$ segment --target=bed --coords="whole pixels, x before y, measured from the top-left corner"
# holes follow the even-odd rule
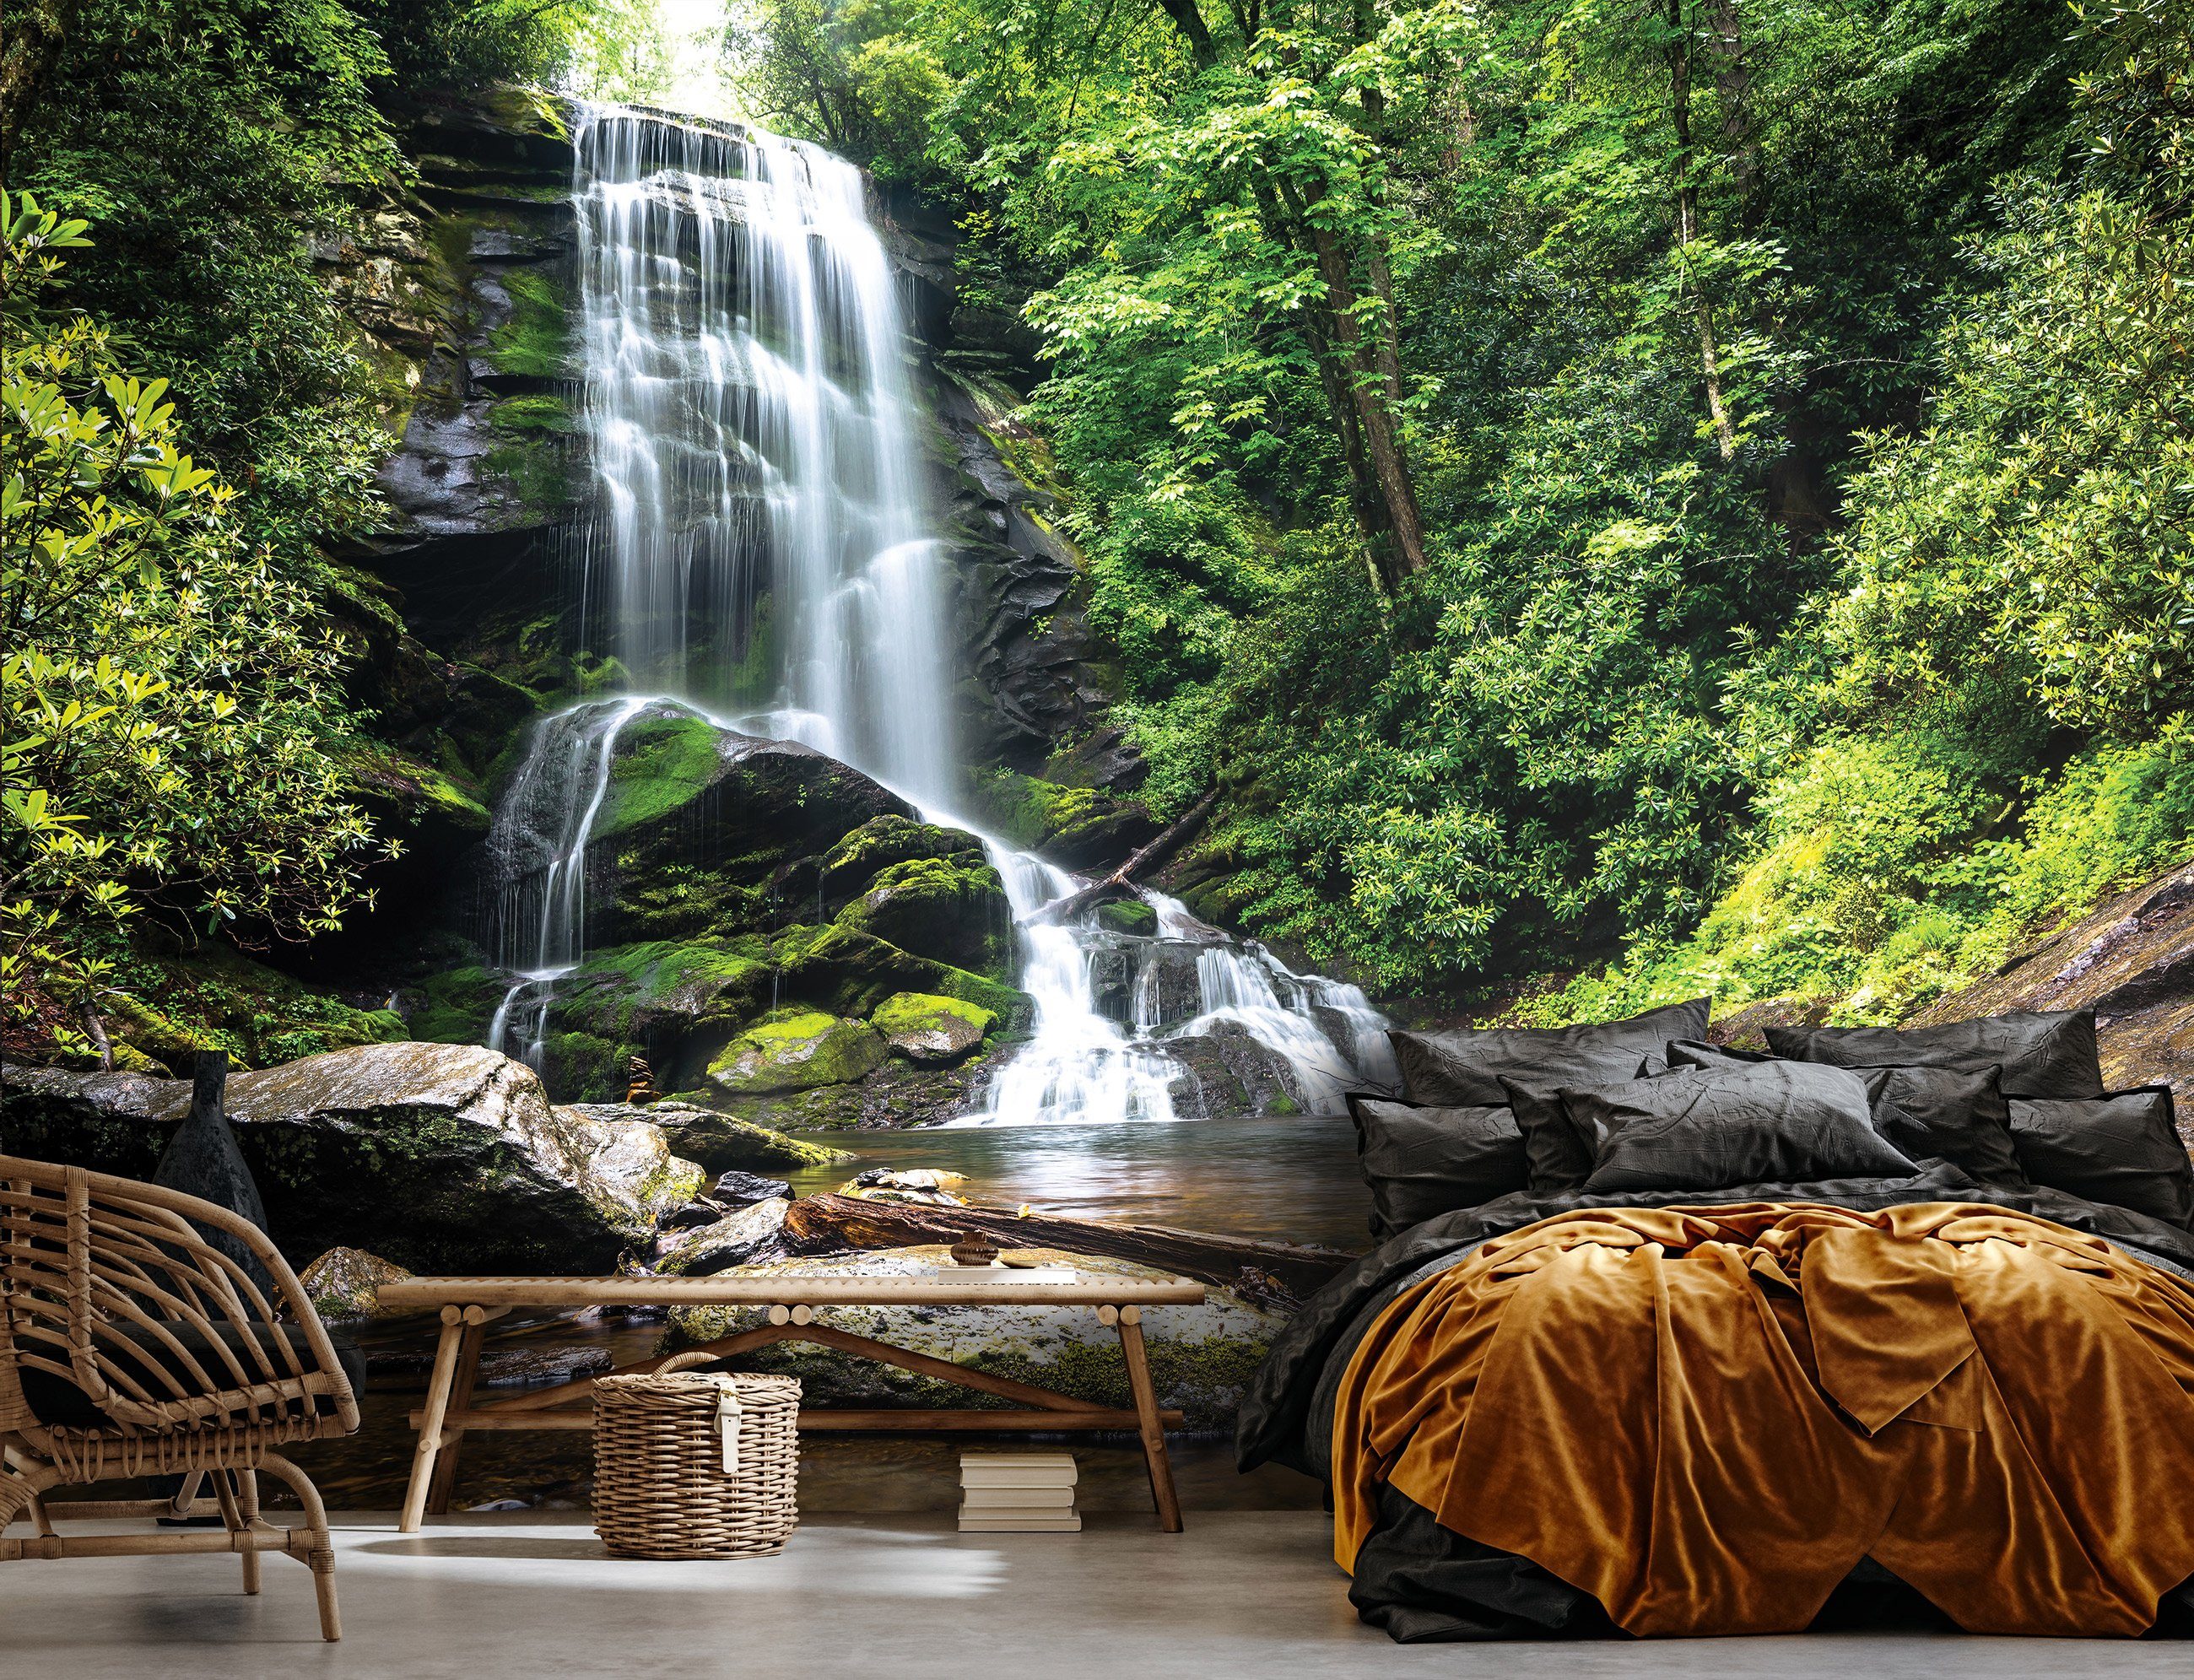
[[[1353,1099],[1379,1245],[1309,1301],[1275,1343],[1243,1401],[1237,1442],[1242,1467],[1277,1461],[1328,1482],[1336,1546],[1359,1615],[1399,1641],[1760,1633],[1915,1620],[1992,1633],[2141,1636],[2194,1633],[2194,1504],[2172,1490],[2194,1486],[2194,1181],[2165,1091],[2105,1092],[2088,1014],[2004,1016],[1916,1034],[1792,1032],[1752,1055],[1707,1044],[1704,1001],[1580,1031],[1395,1035],[1410,1100]]]

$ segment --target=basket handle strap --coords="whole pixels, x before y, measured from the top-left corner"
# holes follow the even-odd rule
[[[721,1438],[722,1473],[728,1477],[737,1476],[739,1462],[738,1427],[744,1410],[738,1394],[735,1374],[727,1372],[696,1373],[715,1381],[719,1390],[717,1419]],[[654,1374],[660,1375],[716,1362],[721,1356],[704,1351],[692,1351],[672,1356],[658,1366]]]

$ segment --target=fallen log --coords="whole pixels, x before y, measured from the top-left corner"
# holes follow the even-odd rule
[[[1030,920],[1055,923],[1066,921],[1108,898],[1125,891],[1137,876],[1163,862],[1206,821],[1215,806],[1219,791],[1215,787],[1206,793],[1195,805],[1108,875],[1037,909]]]
[[[970,1206],[959,1207],[871,1201],[833,1194],[818,1194],[793,1201],[786,1213],[779,1240],[783,1248],[798,1255],[953,1243],[972,1230],[1004,1248],[1042,1247],[1127,1261],[1212,1283],[1235,1286],[1245,1270],[1274,1278],[1298,1298],[1309,1295],[1356,1258],[1341,1251],[1152,1225],[1129,1224]]]

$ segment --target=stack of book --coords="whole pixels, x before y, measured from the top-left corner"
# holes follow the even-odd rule
[[[1065,1452],[963,1454],[961,1458],[963,1502],[959,1511],[958,1527],[961,1532],[1078,1532],[1083,1523],[1073,1503],[1077,1466],[1072,1454]]]

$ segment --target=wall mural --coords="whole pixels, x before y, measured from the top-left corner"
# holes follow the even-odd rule
[[[652,111],[521,99],[418,118],[428,214],[337,268],[336,286],[394,344],[400,310],[432,311],[416,405],[382,481],[401,517],[376,556],[430,657],[465,661],[472,691],[460,723],[489,799],[477,822],[427,824],[399,900],[360,937],[405,955],[412,977],[385,1001],[404,1036],[235,1074],[227,1099],[279,1241],[373,1356],[366,1431],[307,1454],[334,1503],[393,1503],[433,1338],[418,1322],[364,1317],[374,1283],[406,1270],[826,1270],[851,1253],[951,1241],[971,1206],[1014,1220],[1007,1238],[1036,1247],[1117,1224],[1106,1264],[1194,1272],[1218,1287],[1155,1347],[1162,1395],[1214,1443],[1184,1474],[1221,1479],[1233,1398],[1288,1307],[1364,1242],[1365,1207],[1341,1094],[1394,1085],[1386,1020],[1361,990],[1225,932],[1183,846],[1202,811],[1163,833],[1134,799],[1140,766],[1102,717],[1106,695],[1075,599],[1075,562],[1004,376],[1015,359],[944,310],[950,253],[880,212],[858,170],[808,142]],[[9,1146],[146,1177],[187,1088],[148,1072],[92,1075],[12,1069]],[[481,1370],[490,1385],[577,1375],[738,1322],[726,1313],[517,1318],[497,1327]],[[1098,1330],[974,1313],[942,1330],[880,1309],[870,1333],[1121,1403],[1117,1357],[1077,1362]],[[460,1502],[583,1500],[584,1439],[523,1436],[470,1448]],[[823,1392],[921,1400],[925,1379],[801,1349],[757,1358]],[[876,1499],[875,1460],[952,1448],[847,1446]]]

